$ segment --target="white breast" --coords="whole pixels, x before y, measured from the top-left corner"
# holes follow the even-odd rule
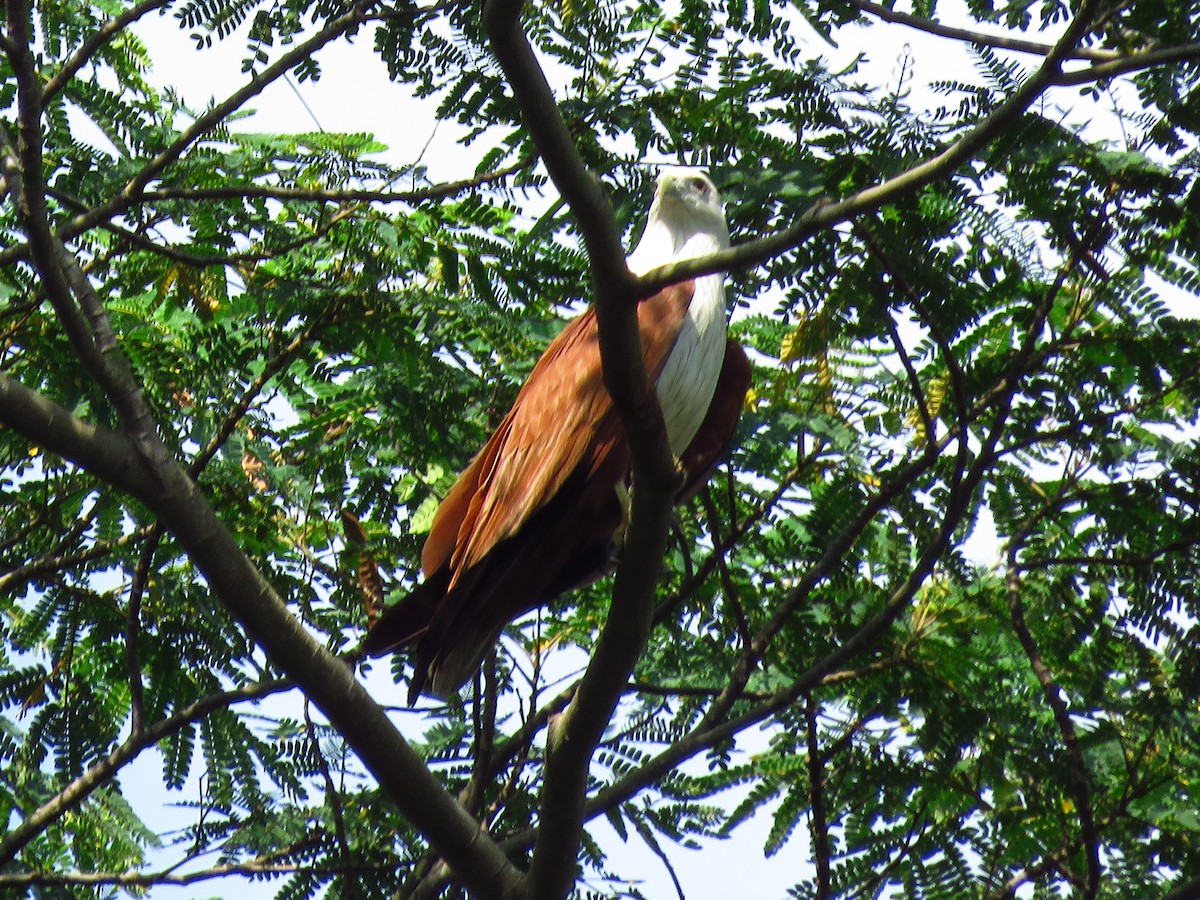
[[[726,326],[722,278],[717,274],[697,279],[695,292],[679,335],[659,377],[657,384],[658,397],[663,413],[672,452],[677,458],[684,452],[698,431],[711,403],[723,361],[726,341]]]
[[[672,452],[677,458],[688,447],[698,430],[711,403],[723,361],[726,339],[723,276],[716,274],[698,278],[685,321],[657,382],[658,397],[663,413]],[[725,237],[707,232],[698,232],[682,238],[657,222],[652,222],[628,262],[631,271],[640,275],[659,265],[710,254],[727,245]]]

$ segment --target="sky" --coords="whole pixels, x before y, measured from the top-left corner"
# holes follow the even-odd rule
[[[484,147],[462,147],[452,126],[439,126],[433,117],[434,103],[418,104],[388,80],[385,68],[371,49],[370,35],[364,31],[351,44],[336,42],[318,54],[324,73],[317,82],[278,81],[246,105],[253,115],[236,123],[239,130],[279,132],[313,130],[371,132],[388,147],[387,161],[400,165],[423,161],[434,181],[469,177]],[[779,854],[764,860],[761,849],[772,821],[762,814],[729,841],[708,841],[698,853],[664,844],[687,898],[704,898],[732,896],[780,897],[809,867],[808,844],[803,824]],[[827,56],[836,67],[846,64],[859,51],[871,60],[863,69],[864,80],[894,88],[906,59],[916,102],[929,94],[924,86],[935,79],[972,78],[972,60],[959,43],[927,36],[899,26],[882,25],[843,33],[843,46],[833,47],[808,30],[811,53]],[[238,36],[199,50],[172,16],[154,16],[140,23],[136,29],[148,46],[155,66],[149,80],[174,87],[196,109],[226,95],[242,84],[241,62],[246,44]],[[151,750],[124,772],[120,781],[137,808],[155,825],[168,828],[192,821],[191,811],[171,806],[195,798],[195,779],[181,792],[167,793],[161,783],[161,759]],[[660,861],[635,837],[618,850],[616,870],[637,875],[648,897],[674,897],[676,892]],[[155,888],[150,896],[175,900],[215,896],[272,897],[280,882],[249,884],[233,878],[185,888]],[[377,665],[369,685],[381,703],[402,704],[404,687],[390,684],[386,665]],[[598,825],[595,831],[607,847],[617,848],[621,841],[607,824]],[[282,700],[292,715],[297,714],[297,699]],[[767,742],[765,734],[743,741],[744,746]],[[980,555],[986,555],[988,536],[983,534]],[[174,861],[170,854],[158,858],[161,863]]]

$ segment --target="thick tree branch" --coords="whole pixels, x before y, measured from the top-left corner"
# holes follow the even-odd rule
[[[630,448],[634,475],[633,507],[622,561],[617,571],[610,614],[575,696],[559,721],[551,724],[537,842],[528,877],[528,897],[565,897],[574,879],[590,760],[649,635],[655,587],[665,551],[671,505],[678,481],[659,405],[642,360],[632,275],[626,266],[620,232],[603,185],[584,166],[520,22],[521,0],[487,0],[482,11],[489,43],[521,107],[525,125],[555,185],[572,210],[589,257],[605,383],[621,419]]]
[[[745,658],[696,728],[655,757],[594,795],[586,802],[585,817],[589,819],[624,802],[665,775],[682,762],[789,707],[860,652],[873,645],[902,614],[945,552],[973,493],[1000,455],[999,444],[1020,385],[1039,358],[1037,351],[1042,330],[1063,280],[1078,262],[1074,258],[1065,264],[1039,301],[1023,341],[985,406],[995,413],[972,467],[958,480],[962,486],[949,500],[940,525],[909,573],[885,601],[883,608],[833,651],[814,664],[766,701],[733,718],[727,716],[735,697],[742,691],[748,677],[750,657]],[[805,600],[840,554],[831,560],[828,552],[789,593],[779,608],[782,613]],[[756,636],[758,654],[782,625],[785,619],[775,618]],[[506,849],[527,845],[531,835],[522,834],[503,842]]]
[[[126,436],[86,422],[74,416],[70,412],[0,372],[0,422],[22,434],[33,443],[77,464],[102,480],[134,496],[152,493],[154,483],[138,462],[136,449]]]
[[[189,477],[175,463],[155,471],[153,480],[137,463],[129,440],[86,424],[7,377],[0,374],[0,422],[128,492],[149,506],[180,542],[213,591],[278,667],[290,675],[344,736],[390,797],[451,863],[457,876],[482,897],[506,897],[512,892],[518,874],[498,848],[438,782],[345,665],[317,642],[294,616],[237,545]],[[113,445],[124,450],[119,466],[111,461]],[[45,824],[28,832],[23,823],[21,847]]]
[[[0,125],[0,167],[17,206],[18,218],[30,241],[34,263],[46,293],[80,361],[111,400],[138,454],[159,466],[169,464],[170,456],[157,437],[156,425],[143,397],[141,387],[120,348],[102,303],[76,262],[50,230],[43,170],[42,141],[42,100],[39,74],[35,67],[22,0],[8,0],[9,33],[15,48],[9,57],[16,77],[19,118],[17,147]]]
[[[352,746],[386,792],[449,861],[462,881],[482,896],[503,897],[511,893],[519,874],[475,821],[449,795],[341,661],[334,657],[308,633],[239,547],[194,483],[158,438],[156,426],[142,398],[140,386],[116,340],[102,304],[75,261],[49,229],[41,173],[40,97],[20,0],[9,0],[10,26],[21,116],[20,142],[15,154],[3,140],[3,176],[16,198],[43,284],[79,356],[113,401],[130,438],[123,445],[108,432],[91,428],[9,379],[0,380],[0,413],[14,430],[72,460],[129,492],[151,508],[183,547],[212,590],[278,667],[293,677]],[[321,32],[325,42],[358,22],[359,9]],[[217,121],[207,119],[203,129],[192,128],[174,146],[176,154]],[[168,151],[141,175],[166,165],[174,156]],[[110,456],[117,447],[124,451],[118,466]],[[31,417],[11,415],[21,409],[37,413]],[[35,832],[21,830],[26,843]]]

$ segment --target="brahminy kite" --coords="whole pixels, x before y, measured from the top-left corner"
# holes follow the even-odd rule
[[[380,617],[366,636],[364,651],[375,656],[415,643],[410,703],[422,693],[443,697],[455,692],[471,677],[508,622],[571,589],[595,580],[612,566],[624,529],[631,464],[622,426],[603,381],[595,313],[591,309],[568,324],[542,355],[507,415],[445,497],[435,515],[421,555],[422,583]],[[680,503],[701,487],[730,441],[749,386],[751,368],[743,350],[727,336],[722,276],[716,273],[668,287],[639,304],[638,316],[645,367],[656,384],[670,445],[683,471]],[[720,197],[710,178],[693,170],[669,169],[661,174],[642,238],[626,262],[635,274],[728,247],[728,233]]]

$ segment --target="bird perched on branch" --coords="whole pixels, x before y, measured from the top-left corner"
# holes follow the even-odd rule
[[[623,530],[631,461],[621,422],[604,385],[595,312],[591,309],[571,322],[546,349],[502,422],[441,503],[421,554],[422,583],[380,617],[368,634],[363,649],[374,656],[415,643],[410,702],[422,693],[444,697],[458,690],[474,673],[504,627],[516,617],[604,574],[613,562]],[[731,439],[749,386],[750,366],[742,349],[726,336],[723,278],[717,273],[670,286],[640,303],[637,310],[645,367],[656,386],[670,445],[684,473],[679,503],[701,487]],[[706,255],[729,245],[721,198],[708,176],[692,170],[669,169],[661,173],[642,238],[626,262],[639,275],[666,264]]]

